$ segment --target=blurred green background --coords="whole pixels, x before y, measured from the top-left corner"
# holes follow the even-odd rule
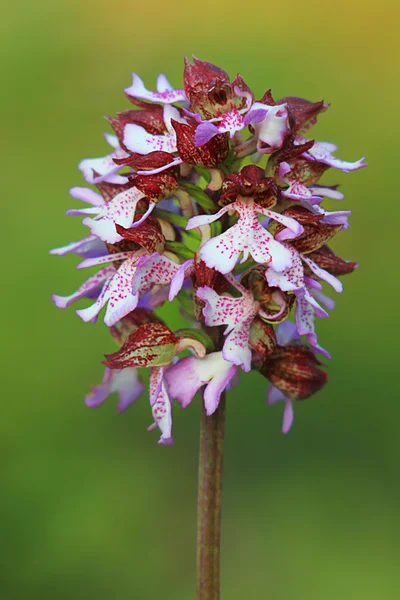
[[[350,175],[331,172],[326,180],[342,184],[346,197],[341,207],[354,210],[350,230],[339,235],[333,246],[340,254],[361,264],[355,275],[344,278],[345,288],[330,319],[318,322],[320,343],[331,350],[330,383],[319,395],[297,406],[295,424],[288,437],[280,433],[282,407],[266,408],[264,379],[247,375],[229,397],[225,463],[222,578],[223,599],[311,600],[394,599],[400,596],[398,393],[397,241],[398,115],[398,1],[383,0],[378,3],[350,0],[244,4],[233,0],[227,5],[208,0],[198,3],[62,1],[40,0],[36,2],[9,3],[2,9],[0,44],[2,59],[2,233],[4,257],[2,271],[2,411],[0,439],[3,460],[1,505],[0,596],[2,600],[95,598],[102,600],[166,598],[188,600],[194,597],[194,552],[199,402],[184,411],[175,408],[175,447],[156,446],[157,434],[145,432],[151,420],[146,395],[123,416],[116,416],[114,398],[97,411],[84,408],[83,396],[102,376],[102,353],[114,350],[104,325],[83,324],[72,309],[63,312],[51,305],[51,293],[69,294],[82,280],[73,257],[49,257],[48,249],[81,237],[80,219],[64,217],[64,210],[76,205],[67,194],[70,187],[84,184],[76,165],[82,157],[102,155],[107,148],[101,134],[108,128],[102,117],[130,107],[122,92],[136,70],[151,89],[157,73],[164,70],[176,86],[181,82],[183,54],[193,54],[243,76],[259,97],[270,86],[276,96],[298,95],[314,100],[323,98],[332,105],[314,130],[317,138],[337,142],[341,158],[353,161],[366,154],[370,167]]]

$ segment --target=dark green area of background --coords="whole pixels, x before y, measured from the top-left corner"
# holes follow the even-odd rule
[[[315,130],[316,137],[338,143],[340,157],[353,161],[366,154],[370,167],[354,174],[329,173],[324,180],[341,184],[346,197],[340,207],[353,209],[350,229],[335,240],[334,249],[362,265],[353,276],[344,278],[345,289],[329,319],[318,322],[320,343],[331,350],[330,383],[319,395],[297,406],[295,424],[289,436],[280,434],[281,407],[266,408],[264,379],[247,374],[228,400],[223,525],[223,600],[388,600],[400,597],[399,494],[398,289],[398,92],[397,3],[385,0],[374,6],[356,0],[332,2],[240,3],[162,3],[158,0],[140,6],[120,0],[113,3],[41,0],[35,3],[10,3],[2,12],[0,47],[2,58],[2,261],[2,411],[0,439],[2,461],[0,598],[6,600],[96,598],[100,600],[193,599],[198,402],[184,411],[174,408],[175,447],[156,446],[157,434],[145,432],[151,420],[146,395],[124,415],[116,416],[114,397],[99,410],[86,410],[82,400],[91,383],[100,381],[102,355],[114,348],[104,325],[83,324],[72,310],[58,311],[49,300],[52,293],[69,294],[83,280],[73,259],[48,256],[48,249],[81,237],[80,219],[62,216],[66,209],[76,205],[67,189],[84,183],[75,166],[82,157],[102,155],[107,149],[100,135],[108,126],[100,117],[130,107],[122,94],[136,70],[151,89],[157,73],[164,70],[176,86],[181,82],[183,54],[193,54],[226,68],[233,77],[238,70],[259,97],[270,86],[277,97],[295,95],[332,102]]]

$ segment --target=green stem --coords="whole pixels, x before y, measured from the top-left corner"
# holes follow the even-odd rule
[[[222,393],[219,405],[213,415],[207,417],[203,403],[201,409],[198,490],[197,556],[197,600],[220,600],[220,534],[221,512],[221,496],[223,465],[223,453],[225,410],[225,393]]]

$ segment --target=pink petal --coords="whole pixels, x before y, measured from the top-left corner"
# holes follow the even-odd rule
[[[121,236],[116,232],[115,223],[127,228],[132,225],[136,210],[137,204],[145,195],[135,187],[133,187],[120,193],[111,200],[105,207],[101,209],[96,219],[85,219],[83,223],[89,226],[92,233],[96,235],[105,242],[114,243],[121,240]]]
[[[290,399],[286,399],[283,418],[282,429],[283,434],[287,434],[291,428],[293,423],[294,418],[293,403]]]
[[[94,206],[101,206],[105,205],[105,201],[101,195],[93,191],[92,189],[83,187],[74,187],[70,189],[70,195],[74,198],[93,205]]]
[[[194,270],[194,259],[187,259],[178,269],[172,278],[170,288],[168,299],[170,303],[174,299],[181,289],[183,285],[185,278],[193,274]]]
[[[136,259],[132,260],[128,259],[120,266],[116,274],[110,282],[108,294],[108,304],[104,320],[105,324],[109,326],[113,326],[117,322],[138,306],[139,294],[132,292],[132,285],[136,269]]]
[[[116,261],[123,260],[130,258],[134,255],[137,255],[137,253],[131,252],[121,252],[119,253],[111,254],[99,257],[90,258],[86,259],[76,266],[79,269],[86,268],[103,264]]]
[[[258,140],[257,150],[262,153],[271,153],[274,149],[279,148],[283,145],[284,139],[288,131],[288,112],[285,104],[273,106],[267,106],[260,103],[255,103],[252,109],[267,109],[264,119],[260,122],[253,124]],[[264,143],[267,147],[263,147]]]
[[[296,325],[291,321],[287,320],[278,324],[276,329],[276,333],[277,341],[279,345],[284,346],[299,338],[299,336]]]
[[[161,432],[161,436],[158,442],[159,444],[170,445],[174,442],[172,435],[172,412],[171,401],[169,397],[165,383],[162,382],[159,394],[152,408],[152,412],[155,423],[159,428]]]
[[[197,392],[203,385],[208,384],[204,393],[204,398],[207,414],[212,414],[218,406],[220,395],[236,372],[236,367],[223,359],[222,352],[215,352],[207,355],[202,359],[192,356],[181,359],[174,365],[167,370],[165,377],[171,397],[176,398],[184,408],[191,402]]]
[[[212,123],[204,122],[200,124],[196,127],[195,138],[196,146],[200,147],[210,141],[213,137],[219,133],[219,128]]]
[[[163,103],[168,104],[178,102],[185,101],[186,97],[183,90],[174,90],[164,75],[159,75],[157,82],[157,92],[148,90],[145,86],[142,80],[135,72],[133,75],[133,82],[131,86],[125,89],[125,93],[129,96],[157,103]]]
[[[224,361],[223,367],[217,372],[206,387],[204,394],[204,404],[206,409],[206,413],[208,416],[214,413],[219,404],[221,393],[225,390],[236,373],[236,366],[226,361]]]
[[[190,230],[196,228],[209,224],[217,220],[221,217],[232,208],[230,205],[224,207],[218,212],[212,215],[200,215],[190,218],[186,226],[186,230]]]
[[[331,285],[336,292],[340,293],[343,289],[342,283],[335,277],[323,269],[319,267],[315,262],[305,255],[301,255],[302,259],[319,278],[325,281]]]
[[[242,367],[243,371],[248,372],[251,370],[251,359],[252,355],[248,344],[249,340],[249,332],[252,321],[252,318],[242,323],[233,330],[227,337],[223,347],[223,355],[224,359],[238,366]]]
[[[113,277],[108,278],[104,284],[102,289],[95,303],[87,308],[78,310],[76,312],[81,318],[84,322],[95,321],[98,315],[107,302],[110,296],[110,292],[109,288],[115,274],[114,273]]]
[[[115,268],[111,266],[99,271],[87,279],[78,289],[78,290],[69,296],[63,296],[53,295],[52,299],[56,306],[60,308],[65,308],[75,301],[84,297],[93,297],[93,295],[97,290],[100,292],[103,285],[107,280],[115,274]]]
[[[263,214],[285,226],[289,231],[283,230],[283,231],[279,233],[283,233],[286,231],[286,235],[283,239],[293,238],[303,233],[304,229],[302,225],[292,218],[260,207],[257,207],[257,212],[261,212]],[[277,237],[278,241],[283,241],[282,238]]]
[[[316,160],[330,166],[331,167],[339,169],[345,172],[348,172],[362,168],[368,166],[364,161],[365,157],[362,158],[354,162],[350,162],[344,161],[333,156],[332,153],[337,150],[336,146],[332,144],[324,142],[315,142],[312,148],[302,155],[311,160]]]
[[[139,260],[137,264],[137,269],[133,283],[133,292],[136,293],[144,294],[151,290],[156,285],[166,285],[170,283],[181,266],[175,262],[166,255],[161,255],[156,253],[148,257],[144,257]]]
[[[268,405],[272,406],[273,405],[278,402],[286,399],[282,391],[277,388],[272,384],[269,384],[268,389],[267,395],[267,399]]]
[[[296,303],[296,308],[295,312],[297,329],[300,336],[305,335],[307,340],[314,349],[330,359],[330,356],[328,352],[318,345],[317,336],[315,330],[315,314],[313,308],[305,296],[301,298],[297,298]]]
[[[165,368],[166,367],[163,366],[159,367],[155,367],[151,368],[150,372],[149,385],[149,390],[150,404],[152,408],[156,402],[161,390],[163,380],[164,376]]]
[[[284,291],[292,291],[303,288],[305,286],[304,275],[304,271],[301,259],[298,252],[293,247],[287,246],[287,248],[291,254],[292,266],[282,272],[278,272],[270,268],[266,270],[265,277],[270,287],[277,287]]]
[[[136,124],[130,124],[125,125],[124,132],[124,145],[132,152],[143,154],[147,154],[153,151],[162,151],[170,153],[173,153],[177,151],[176,142],[176,136],[173,131],[165,135],[153,134],[148,133],[144,128]]]
[[[89,257],[94,255],[96,256],[100,255],[105,252],[105,244],[94,235],[90,235],[80,240],[69,244],[68,245],[50,250],[50,254],[55,255],[63,256],[70,253],[74,253],[80,256],[85,256]]]

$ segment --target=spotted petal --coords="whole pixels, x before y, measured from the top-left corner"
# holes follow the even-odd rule
[[[146,88],[142,79],[135,73],[133,75],[133,81],[131,86],[125,89],[125,93],[131,97],[157,103],[170,104],[177,102],[181,102],[187,100],[183,90],[179,89],[174,90],[164,74],[160,74],[158,77],[156,86],[158,91],[151,91]]]
[[[147,154],[154,151],[161,151],[171,153],[177,152],[175,133],[171,132],[165,135],[153,134],[148,133],[143,127],[136,124],[127,124],[124,129],[124,145],[132,152],[143,154]]]
[[[125,228],[130,228],[134,220],[137,204],[145,195],[134,186],[122,192],[116,196],[107,204],[103,208],[99,208],[97,216],[93,219],[87,218],[83,220],[83,224],[87,225],[90,229],[92,233],[104,241],[111,243],[115,243],[123,238],[116,231],[115,225],[118,224]]]
[[[224,344],[223,351],[223,357],[228,361],[242,367],[245,372],[251,370],[251,353],[248,342],[249,338],[249,332],[251,324],[258,312],[260,307],[258,302],[255,302],[251,293],[244,293],[240,298],[235,298],[228,296],[220,296],[213,290],[207,286],[198,288],[196,295],[206,303],[203,309],[206,325],[211,326],[227,325],[225,335],[229,334]]]
[[[240,199],[224,208],[229,211],[233,209],[239,212],[239,219],[237,223],[225,232],[207,241],[200,251],[201,257],[210,268],[215,268],[222,273],[228,273],[233,270],[241,253],[243,253],[242,262],[246,261],[250,254],[256,262],[263,264],[270,263],[278,271],[282,271],[291,265],[291,254],[283,245],[276,241],[270,233],[265,230],[258,220],[257,212],[263,210],[250,199]],[[217,213],[200,221],[200,217],[195,217],[189,221],[188,226],[193,226],[193,222],[200,223],[210,222],[223,214],[223,209]],[[298,225],[294,220],[288,221],[284,220],[286,225],[294,223]]]
[[[298,332],[300,336],[305,335],[308,342],[316,352],[322,353],[325,357],[330,358],[329,352],[327,351],[318,344],[317,336],[315,330],[315,312],[313,307],[306,296],[298,297],[296,301],[296,309],[295,313],[296,317],[296,324]]]
[[[339,169],[345,172],[353,171],[368,166],[365,162],[365,157],[362,158],[354,162],[350,162],[344,161],[332,155],[332,153],[338,149],[335,145],[325,142],[315,142],[311,149],[310,149],[302,155],[310,160],[314,160],[325,164],[331,167]]]
[[[162,381],[159,393],[153,406],[152,407],[152,412],[155,423],[149,427],[149,431],[156,426],[158,426],[161,432],[161,436],[158,442],[159,444],[170,445],[174,443],[172,435],[172,409],[171,402],[165,383]]]
[[[179,110],[172,106],[164,106],[163,116],[167,131],[166,135],[151,134],[138,124],[127,124],[124,129],[124,145],[132,152],[136,152],[142,154],[147,154],[154,151],[161,151],[171,154],[177,151],[177,143],[175,130],[171,124],[171,119],[184,124],[186,120],[180,116]]]
[[[180,265],[164,254],[163,255],[156,253],[148,257],[142,257],[137,264],[137,269],[133,283],[133,293],[138,293],[143,294],[150,290],[157,285],[166,285],[170,284],[173,278],[180,269]]]
[[[277,287],[284,291],[292,291],[304,288],[305,284],[304,279],[304,271],[302,261],[298,252],[292,247],[286,244],[286,247],[291,254],[292,266],[282,272],[278,272],[271,268],[267,269],[265,273],[265,277],[270,287]]]
[[[110,282],[109,291],[109,299],[104,321],[106,325],[111,326],[135,309],[138,303],[139,295],[132,292],[132,284],[136,270],[136,258],[126,260],[119,268],[116,274]]]

